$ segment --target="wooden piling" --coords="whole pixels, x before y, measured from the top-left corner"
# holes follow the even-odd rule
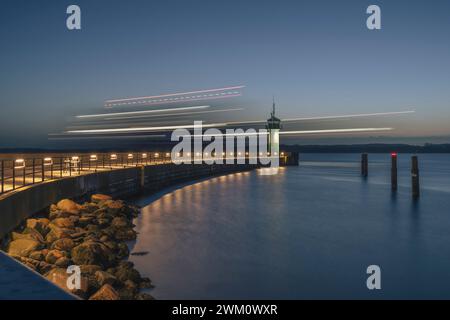
[[[397,153],[392,153],[391,156],[391,187],[392,191],[397,191],[398,186],[397,177]]]
[[[420,194],[420,186],[419,171],[418,158],[415,154],[411,159],[411,167],[412,187],[412,195],[414,199],[415,199],[419,198]]]
[[[361,153],[361,174],[363,177],[367,177],[368,175],[368,155],[367,153],[363,153],[362,155]]]

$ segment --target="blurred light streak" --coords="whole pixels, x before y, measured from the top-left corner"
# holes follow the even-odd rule
[[[83,115],[79,115],[75,117],[77,118],[89,118],[106,117],[110,117],[126,115],[137,114],[161,113],[164,112],[173,112],[198,109],[205,109],[211,107],[208,105],[206,106],[198,106],[184,107],[165,109],[150,110],[138,111],[125,112],[113,113],[99,114]]]
[[[235,108],[233,109],[228,109],[212,110],[208,111],[190,112],[177,113],[175,114],[161,115],[135,116],[125,117],[105,118],[105,120],[118,120],[131,119],[146,118],[165,117],[169,117],[184,115],[192,115],[199,114],[216,113],[223,112],[240,111],[245,109],[243,108]]]
[[[242,94],[238,91],[232,91],[235,90],[240,90],[246,86],[236,86],[213,89],[209,89],[196,91],[168,94],[151,96],[130,98],[109,100],[105,100],[105,107],[110,107],[123,105],[144,104],[162,103],[171,102],[190,101],[198,99],[211,98],[223,96],[240,95]],[[229,91],[225,93],[217,93],[213,94],[213,92],[218,92],[221,91]],[[187,95],[192,95],[189,97],[182,97]]]
[[[73,140],[92,139],[140,139],[144,138],[148,139],[165,138],[166,138],[166,135],[137,135],[117,136],[105,136],[99,135],[101,136],[94,136],[88,137],[84,136],[80,137],[68,136],[60,136],[50,137],[47,139],[52,140]]]
[[[316,130],[294,131],[280,131],[279,134],[282,135],[288,135],[307,134],[312,134],[333,133],[345,133],[366,132],[374,132],[387,131],[391,131],[394,129],[392,128],[355,128],[351,129],[332,129]]]
[[[199,126],[193,125],[182,125],[178,126],[171,126],[149,127],[145,127],[123,128],[98,129],[78,130],[74,130],[68,131],[65,133],[73,134],[82,133],[80,134],[99,133],[119,133],[123,132],[124,133],[152,131],[170,130],[195,128]],[[218,123],[214,124],[202,124],[202,127],[205,128],[226,126],[226,123]]]
[[[297,118],[283,119],[282,122],[298,121],[319,120],[326,119],[330,119],[351,118],[363,117],[382,116],[393,115],[408,114],[415,113],[414,109],[408,111],[386,112],[380,113],[358,114],[345,115],[331,116],[305,117],[307,118]]]
[[[379,113],[357,114],[344,115],[322,116],[313,117],[297,118],[293,118],[281,119],[282,122],[308,121],[311,120],[328,120],[346,118],[366,117],[379,116],[396,115],[416,113],[413,109],[408,111],[403,111],[387,112]],[[228,122],[228,125],[247,124],[259,124],[266,123],[268,120],[250,120],[248,121]]]

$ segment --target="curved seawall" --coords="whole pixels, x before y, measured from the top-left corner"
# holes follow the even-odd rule
[[[0,239],[4,238],[6,234],[13,230],[23,221],[31,216],[64,198],[79,198],[94,193],[104,193],[116,197],[128,196],[142,192],[149,193],[155,192],[165,187],[186,181],[229,173],[254,169],[256,165],[183,165],[166,164],[160,165],[142,166],[88,174],[49,181],[22,188],[0,196]],[[2,279],[0,286],[0,299],[77,299],[74,296],[62,290],[32,270],[19,263],[0,250],[0,275]]]
[[[256,165],[201,165],[185,164],[181,165],[163,164],[120,169],[54,180],[22,188],[0,196],[0,239],[19,225],[25,219],[64,198],[77,198],[94,193],[104,193],[116,197],[127,196],[141,192],[154,192],[160,189],[177,183],[215,175],[254,169]]]

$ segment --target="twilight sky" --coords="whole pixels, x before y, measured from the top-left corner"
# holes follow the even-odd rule
[[[272,95],[276,96],[281,118],[291,117],[396,111],[415,109],[417,114],[358,121],[312,123],[299,125],[296,129],[374,126],[397,128],[392,133],[376,135],[302,138],[301,143],[372,142],[450,142],[450,2],[446,0],[427,1],[423,0],[294,0],[244,0],[88,0],[1,0],[0,12],[0,147],[48,147],[56,143],[48,140],[48,133],[63,132],[71,123],[73,115],[105,112],[103,101],[109,99],[162,94],[245,84],[244,96],[221,102],[211,102],[211,106],[244,107],[244,111],[234,116],[235,120],[266,119],[271,106]],[[71,4],[80,5],[82,12],[82,31],[68,31],[66,27],[66,7]],[[366,8],[371,4],[380,5],[382,12],[382,30],[372,32],[366,28]]]

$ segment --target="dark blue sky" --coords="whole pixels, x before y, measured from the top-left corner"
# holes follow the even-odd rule
[[[381,1],[377,0],[252,1],[248,0],[207,1],[199,0],[107,0],[41,0],[37,1],[1,0],[0,17],[0,147],[9,146],[27,147],[48,145],[47,134],[64,130],[73,115],[101,111],[105,99],[158,94],[243,84],[247,86],[242,97],[226,103],[247,108],[242,117],[249,119],[266,119],[273,95],[277,96],[281,117],[374,112],[416,109],[416,115],[373,123],[382,126],[394,126],[398,129],[390,134],[389,141],[399,141],[408,137],[425,137],[432,142],[450,136],[450,2],[445,0],[426,1],[398,0]],[[82,31],[68,31],[65,25],[66,9],[69,4],[78,4],[82,10]],[[366,8],[371,4],[378,4],[382,10],[382,31],[369,31],[366,27]]]

